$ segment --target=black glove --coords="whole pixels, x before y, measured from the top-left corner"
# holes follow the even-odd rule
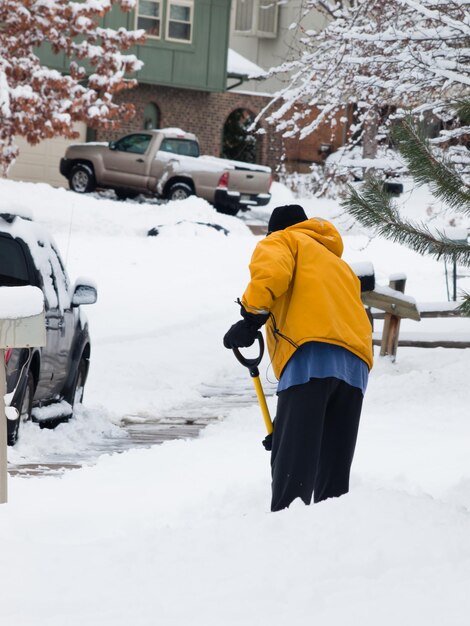
[[[254,342],[258,331],[257,327],[250,324],[247,320],[243,319],[234,324],[225,335],[223,341],[225,347],[229,349],[245,347],[251,346]]]
[[[251,346],[254,342],[259,328],[266,322],[269,317],[268,313],[255,314],[247,311],[241,305],[241,314],[243,319],[233,325],[225,335],[223,341],[225,347],[229,349],[247,347]]]
[[[274,419],[272,424],[273,426],[273,431],[265,437],[262,441],[263,446],[267,451],[271,451],[272,449],[273,434],[275,426],[275,423],[276,419]]]
[[[262,444],[267,452],[272,450],[272,437],[273,437],[272,433],[271,433],[267,435],[262,442]]]

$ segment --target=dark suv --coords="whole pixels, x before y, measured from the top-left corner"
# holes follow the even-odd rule
[[[80,310],[80,305],[95,303],[98,293],[92,282],[81,279],[72,289],[68,277],[54,241],[45,229],[27,218],[0,212],[0,287],[32,285],[40,288],[44,292],[47,345],[41,348],[10,349],[5,352],[7,383],[7,403],[17,409],[19,415],[17,419],[8,421],[8,442],[10,446],[16,442],[21,422],[32,418],[43,426],[52,426],[71,417],[74,404],[81,401],[89,367],[90,351],[90,340],[86,318]]]

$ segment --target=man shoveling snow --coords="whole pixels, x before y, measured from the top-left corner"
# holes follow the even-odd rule
[[[252,346],[259,328],[266,323],[267,344],[274,372],[278,380],[278,402],[273,434],[265,440],[266,449],[271,449],[272,489],[271,511],[285,509],[298,497],[309,505],[313,496],[315,502],[345,494],[349,491],[349,476],[355,448],[363,399],[372,362],[372,329],[360,297],[360,281],[349,266],[341,259],[343,244],[340,234],[332,224],[320,218],[309,219],[300,205],[287,205],[275,208],[268,223],[268,236],[256,246],[250,264],[251,279],[241,300],[241,320],[232,326],[224,337],[224,346],[231,349]]]

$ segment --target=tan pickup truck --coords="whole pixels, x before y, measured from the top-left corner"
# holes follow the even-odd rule
[[[212,203],[218,211],[234,215],[240,211],[267,204],[271,196],[269,192],[272,180],[270,167],[200,155],[198,140],[195,135],[175,128],[135,132],[110,143],[92,143],[70,145],[60,163],[60,173],[68,179],[70,188],[79,193],[86,193],[98,188],[114,189],[119,198],[123,199],[145,194],[171,200],[184,199],[194,194]]]

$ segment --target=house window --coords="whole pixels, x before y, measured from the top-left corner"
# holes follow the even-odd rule
[[[193,5],[193,0],[169,0],[167,11],[167,26],[166,39],[173,41],[178,41],[190,43],[192,39]]]
[[[161,0],[139,0],[137,11],[137,28],[146,30],[147,36],[155,38],[161,38],[161,19],[162,11]]]
[[[242,34],[260,37],[276,37],[277,33],[278,19],[278,0],[236,0],[235,17],[235,32]]]

